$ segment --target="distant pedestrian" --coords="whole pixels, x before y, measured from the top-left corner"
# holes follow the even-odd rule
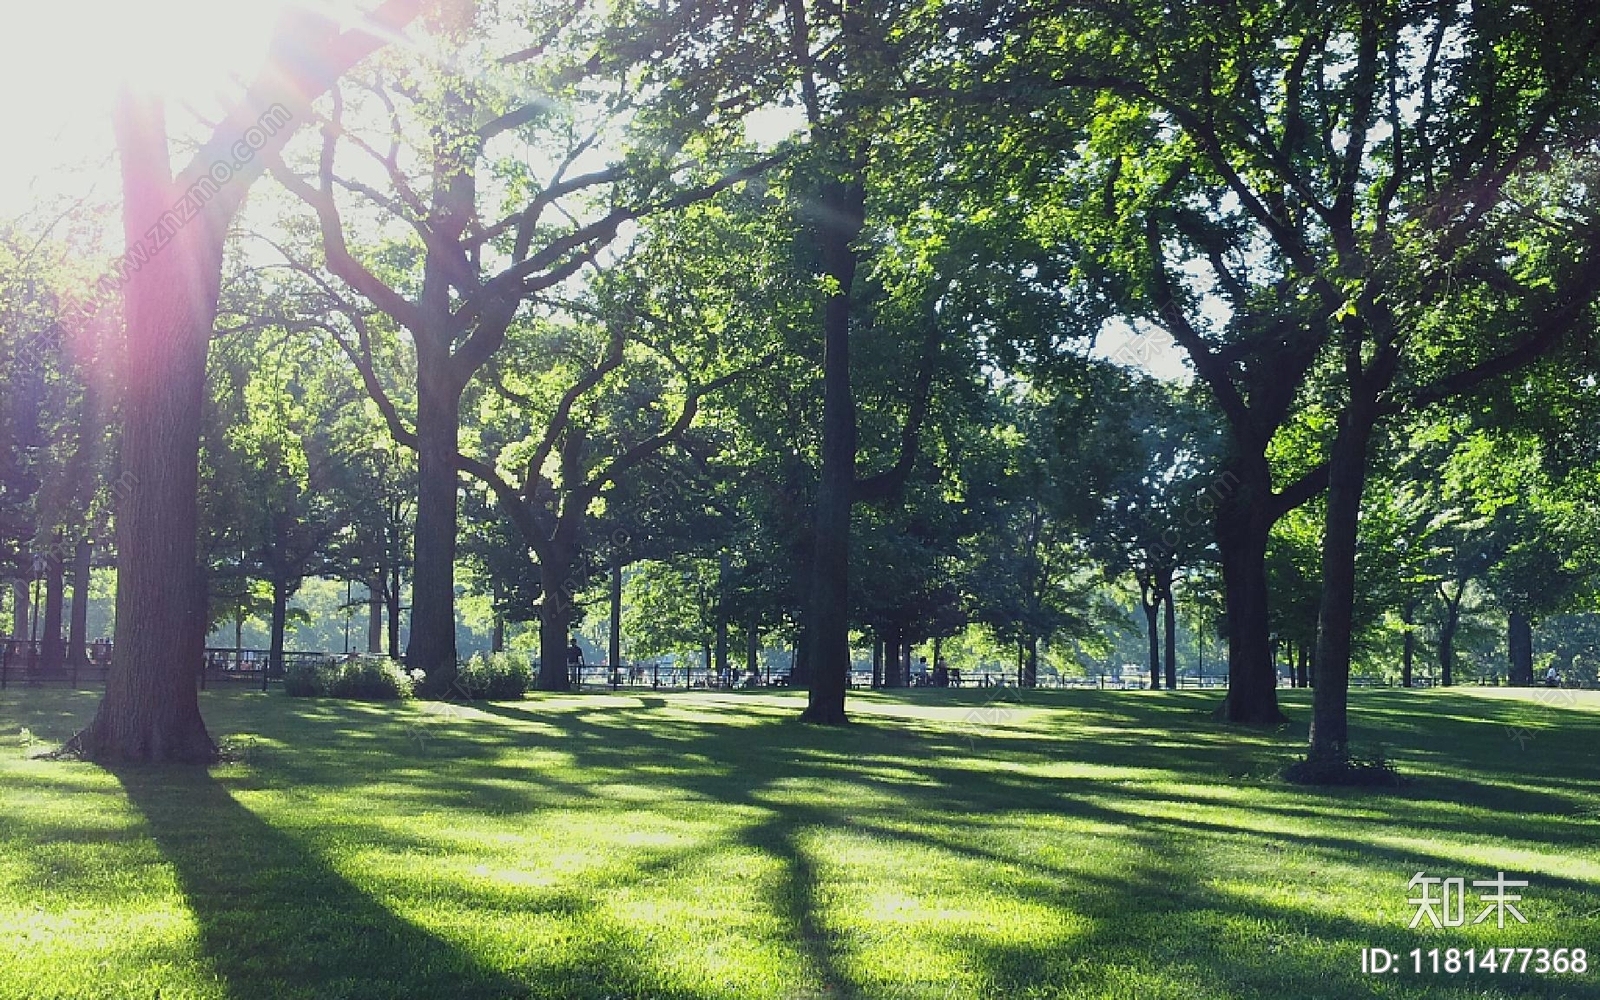
[[[567,660],[569,671],[575,684],[581,684],[581,672],[584,665],[584,654],[574,635],[569,635],[569,646],[567,652]]]
[[[1560,677],[1556,667],[1553,665],[1548,668],[1545,680],[1547,685],[1551,687],[1558,687],[1560,684]]]

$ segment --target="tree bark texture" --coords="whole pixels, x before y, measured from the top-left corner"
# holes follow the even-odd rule
[[[859,175],[848,179],[831,179],[824,184],[819,222],[822,269],[834,283],[824,307],[823,424],[820,485],[817,493],[809,614],[806,627],[810,688],[802,721],[835,726],[847,722],[845,703],[850,668],[849,629],[849,544],[857,446],[857,422],[850,373],[851,295],[858,261],[854,245],[864,225],[865,189]]]

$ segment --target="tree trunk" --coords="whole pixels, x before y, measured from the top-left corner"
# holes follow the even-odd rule
[[[724,583],[728,570],[728,559],[725,552],[719,555],[719,561],[714,612],[715,671],[719,683],[725,683],[729,676],[729,625],[725,608],[724,593]]]
[[[1401,683],[1403,688],[1411,688],[1413,684],[1413,669],[1415,653],[1415,614],[1417,609],[1414,603],[1405,608],[1402,620],[1405,631],[1403,642],[1402,674]]]
[[[850,667],[849,630],[849,542],[857,444],[856,414],[850,377],[849,342],[852,291],[858,258],[853,246],[864,225],[865,189],[859,174],[847,181],[830,179],[824,183],[818,220],[822,272],[834,282],[824,309],[823,410],[821,473],[816,503],[807,650],[811,658],[809,700],[801,720],[835,726],[847,722],[845,703]]]
[[[807,634],[803,622],[796,630],[795,642],[792,651],[788,678],[789,686],[795,688],[809,687],[811,662],[808,652]]]
[[[542,596],[540,604],[540,667],[536,688],[545,691],[565,691],[571,688],[567,657],[569,632],[573,622],[573,599],[570,575],[576,552],[554,545],[540,561]]]
[[[104,697],[91,724],[74,741],[86,756],[104,762],[117,760],[207,762],[216,752],[200,714],[195,679],[201,664],[187,656],[203,652],[205,621],[197,596],[198,461],[208,348],[218,301],[224,228],[203,214],[186,225],[130,276],[125,288],[125,366],[121,402],[120,485],[115,519],[118,572],[113,660]],[[177,199],[169,174],[165,119],[158,100],[122,94],[114,117],[123,176],[125,237],[130,248],[146,247],[146,235]]]
[[[1508,683],[1517,686],[1532,686],[1535,682],[1533,663],[1533,646],[1531,621],[1527,615],[1519,611],[1512,611],[1508,617],[1508,631],[1507,635],[1509,660]]]
[[[1276,677],[1270,649],[1270,624],[1265,554],[1272,521],[1266,506],[1270,495],[1270,480],[1259,474],[1246,479],[1230,468],[1236,487],[1219,499],[1214,526],[1224,580],[1225,612],[1228,637],[1228,692],[1217,715],[1231,723],[1272,726],[1286,721],[1277,701]]]
[[[42,619],[40,654],[40,664],[46,669],[56,669],[62,667],[65,661],[65,648],[62,637],[64,610],[64,593],[65,577],[63,563],[58,554],[52,553],[46,560],[44,609]]]
[[[899,688],[905,684],[902,671],[903,657],[901,649],[902,632],[898,626],[891,626],[886,629],[884,640],[884,671],[883,686],[887,688]]]
[[[873,670],[872,689],[878,689],[884,687],[885,675],[884,664],[885,646],[883,638],[879,635],[874,637],[873,652]]]
[[[457,672],[454,572],[458,529],[458,486],[456,458],[458,448],[460,391],[445,374],[447,351],[418,338],[417,407],[416,428],[419,486],[413,542],[414,549],[411,624],[405,659],[410,668],[425,670],[427,691],[437,695],[449,690]]]
[[[1331,448],[1328,470],[1329,480],[1322,555],[1323,588],[1318,622],[1317,651],[1318,682],[1313,699],[1313,717],[1310,732],[1310,756],[1337,759],[1348,757],[1348,694],[1356,579],[1356,555],[1360,508],[1366,475],[1368,446],[1373,424],[1366,406],[1352,404]]]
[[[1168,689],[1177,689],[1176,644],[1176,615],[1172,589],[1171,578],[1167,577],[1163,582],[1162,599],[1165,605],[1164,619],[1165,633],[1165,681]]]
[[[1440,681],[1442,686],[1451,686],[1453,682],[1454,639],[1459,624],[1459,600],[1453,601],[1446,598],[1446,619],[1440,630],[1438,653],[1440,668]]]
[[[614,555],[610,566],[609,598],[608,659],[613,672],[620,670],[622,660],[621,655],[622,617],[623,567],[619,557]]]
[[[269,629],[269,653],[267,667],[263,677],[263,690],[265,690],[268,678],[272,676],[281,676],[283,672],[285,638],[289,592],[288,582],[280,578],[276,578],[271,581],[272,589],[272,602]]]
[[[1150,686],[1151,690],[1160,690],[1161,684],[1160,636],[1158,622],[1159,597],[1153,602],[1141,596],[1141,604],[1146,620]]]
[[[394,659],[400,658],[400,635],[402,608],[401,593],[402,579],[400,565],[396,562],[390,568],[389,584],[385,596],[387,604],[387,648],[388,656]]]
[[[381,593],[381,583],[376,585],[369,583],[367,638],[367,652],[374,655],[383,653],[383,603]]]
[[[759,661],[760,639],[758,620],[753,613],[746,632],[746,675],[751,676],[759,676]]]
[[[1298,686],[1303,689],[1309,686],[1310,643],[1300,642],[1298,646],[1298,662],[1296,668],[1296,672],[1298,680]]]
[[[72,597],[67,654],[67,661],[77,667],[88,664],[87,620],[92,564],[92,543],[86,538],[75,544],[72,583]]]
[[[31,607],[31,599],[29,583],[26,579],[12,582],[13,614],[11,637],[16,640],[25,641],[29,639]]]
[[[104,696],[89,727],[74,737],[69,746],[96,760],[210,762],[216,750],[200,715],[195,680],[202,665],[206,629],[205,586],[197,567],[198,460],[208,346],[217,310],[224,238],[250,184],[293,132],[280,126],[244,161],[219,180],[215,172],[247,134],[258,134],[268,113],[287,110],[292,122],[347,69],[415,17],[421,4],[388,0],[373,15],[380,30],[334,32],[321,39],[275,37],[268,66],[242,103],[222,121],[185,172],[174,183],[162,100],[123,89],[112,112],[123,190],[125,363],[121,399],[122,428],[116,518],[118,569],[114,655]],[[221,188],[189,221],[169,227],[205,174]]]
[[[1026,688],[1036,688],[1038,675],[1038,651],[1039,641],[1036,636],[1030,636],[1027,643],[1027,653],[1022,686]]]

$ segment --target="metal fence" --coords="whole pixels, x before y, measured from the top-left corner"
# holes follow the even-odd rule
[[[107,641],[87,644],[83,658],[63,655],[57,663],[46,663],[42,641],[0,639],[0,690],[15,684],[38,685],[60,683],[74,687],[104,685],[111,663],[113,648]],[[340,654],[317,651],[283,651],[280,663],[274,664],[269,649],[205,648],[202,670],[197,671],[196,682],[203,691],[209,684],[266,686],[270,681],[280,680],[288,668],[301,663],[326,663],[341,659]]]

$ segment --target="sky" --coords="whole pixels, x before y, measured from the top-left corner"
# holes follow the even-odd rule
[[[110,108],[121,81],[157,90],[204,112],[222,95],[236,89],[235,79],[248,78],[261,61],[272,26],[289,0],[12,0],[0,14],[0,109],[0,217],[10,218],[56,196],[77,197],[115,184]],[[351,5],[319,2],[315,6],[348,16]]]

